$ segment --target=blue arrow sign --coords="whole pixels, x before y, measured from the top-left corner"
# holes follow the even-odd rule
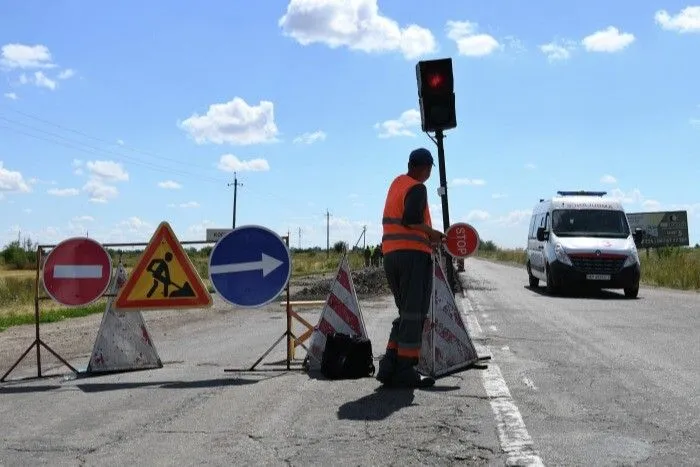
[[[235,306],[244,307],[261,307],[271,302],[284,290],[291,275],[292,264],[289,250],[283,239],[274,232],[264,227],[255,225],[247,225],[236,228],[221,238],[214,247],[209,257],[209,277],[213,286],[222,299]]]

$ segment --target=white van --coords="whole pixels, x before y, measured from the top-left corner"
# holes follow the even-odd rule
[[[529,228],[526,266],[530,287],[537,287],[540,280],[545,281],[548,294],[556,294],[563,286],[586,285],[610,289],[623,289],[626,297],[637,298],[640,278],[640,263],[636,245],[640,243],[643,232],[640,228],[631,233],[625,210],[619,201],[605,197],[606,192],[583,191],[559,191],[557,196],[547,200],[542,199],[534,208]]]

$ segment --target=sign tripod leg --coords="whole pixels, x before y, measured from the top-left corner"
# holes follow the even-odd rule
[[[37,249],[36,277],[35,286],[35,336],[34,340],[18,359],[2,377],[0,377],[0,382],[4,382],[9,375],[19,364],[36,345],[37,369],[37,378],[42,378],[41,363],[41,348],[42,346],[52,354],[75,374],[81,373],[71,365],[63,358],[43,341],[40,336],[40,326],[39,293],[39,280],[41,265],[43,251],[40,245]]]
[[[287,281],[285,289],[286,289],[286,330],[263,354],[249,369],[224,369],[224,372],[237,372],[260,371],[281,371],[278,369],[256,370],[256,368],[265,357],[286,337],[286,370],[289,371],[293,370],[291,367],[292,353],[297,338],[292,331],[292,317],[290,299],[290,288],[291,276]],[[289,241],[289,237],[285,236],[285,243],[288,247]],[[294,370],[299,370],[303,371],[303,368],[295,369]]]

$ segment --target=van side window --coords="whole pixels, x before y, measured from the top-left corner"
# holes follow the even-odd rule
[[[529,238],[531,239],[535,237],[534,233],[535,227],[536,214],[535,216],[534,213],[531,217],[531,219],[529,227]]]
[[[546,231],[550,231],[551,229],[550,221],[550,217],[549,213],[547,213],[544,220],[543,225],[544,226]]]

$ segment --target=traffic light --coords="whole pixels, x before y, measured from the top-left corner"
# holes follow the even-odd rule
[[[457,127],[455,104],[454,84],[451,58],[422,61],[417,63],[416,70],[422,127],[422,131],[431,131],[451,129]]]

